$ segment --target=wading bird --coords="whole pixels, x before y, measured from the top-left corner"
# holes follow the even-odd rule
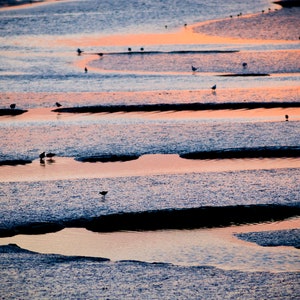
[[[100,191],[99,194],[102,195],[102,200],[105,200],[105,197],[108,192],[109,191]]]
[[[81,55],[82,52],[85,52],[79,48],[77,50],[78,55]]]
[[[40,164],[43,164],[44,166],[45,162],[44,160],[45,156],[45,152],[42,152],[39,156],[40,160]]]
[[[57,155],[54,153],[50,153],[52,152],[48,153],[47,152],[46,157],[49,158],[50,160],[55,156]]]
[[[193,72],[197,71],[198,68],[193,66],[193,64],[191,67]]]
[[[45,157],[45,152],[42,152],[39,156],[40,159],[44,159]]]

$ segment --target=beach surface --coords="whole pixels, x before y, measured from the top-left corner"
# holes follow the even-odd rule
[[[14,232],[0,239],[1,272],[1,294],[6,299],[74,298],[145,299],[235,299],[239,298],[256,299],[298,299],[300,285],[299,216],[291,216],[275,221],[235,224],[219,228],[126,231],[98,232],[77,225],[81,223],[99,221],[99,217],[116,214],[118,218],[126,213],[172,211],[179,209],[220,206],[271,207],[278,205],[299,207],[299,155],[286,156],[198,159],[183,159],[181,154],[220,150],[224,153],[237,148],[257,151],[263,148],[290,152],[299,149],[299,107],[284,107],[245,109],[226,109],[184,110],[80,113],[54,112],[56,101],[63,103],[63,108],[119,105],[126,108],[131,105],[204,103],[215,104],[252,102],[261,103],[286,102],[299,104],[299,45],[300,9],[295,7],[287,10],[268,2],[270,7],[258,12],[192,24],[156,33],[57,35],[50,38],[46,34],[30,38],[33,44],[50,45],[55,49],[88,48],[83,54],[71,59],[61,52],[56,59],[64,59],[65,65],[57,66],[60,72],[66,64],[75,74],[50,78],[54,91],[47,92],[48,82],[19,80],[26,83],[26,90],[20,89],[18,84],[1,92],[1,107],[8,107],[11,102],[27,110],[18,116],[0,116],[2,138],[7,142],[1,153],[0,180],[2,186],[1,201],[3,216],[0,228],[2,232]],[[161,54],[153,54],[158,49],[169,54],[173,45],[177,49],[202,47],[200,70],[191,75],[190,66],[198,56],[173,55],[174,66]],[[44,223],[57,226],[57,230],[34,235],[30,228]],[[221,77],[216,93],[209,88],[220,74],[243,74],[236,80]],[[126,54],[128,45],[137,49],[142,46],[152,53],[141,57],[140,53],[130,56]],[[220,53],[219,66],[212,63],[221,47],[223,51],[242,49],[231,56],[229,63],[225,58],[228,53]],[[104,152],[110,157],[131,155],[135,159],[100,162]],[[262,74],[261,64],[265,67],[264,71],[272,76],[246,79],[247,73]],[[41,151],[53,151],[57,154],[51,159],[39,160]],[[240,69],[244,58],[249,64],[248,70]],[[20,47],[28,44],[28,37],[18,41]],[[29,228],[29,234],[16,234],[20,229]],[[10,78],[16,73],[0,69]],[[101,190],[108,190],[107,196],[98,195]],[[14,163],[17,159],[26,160],[25,164]],[[177,87],[173,80],[182,78]],[[106,56],[116,50],[119,54]],[[89,74],[82,74],[85,66]],[[153,57],[159,60],[162,64],[155,63]],[[13,165],[5,164],[9,159]],[[133,90],[129,86],[136,83]]]

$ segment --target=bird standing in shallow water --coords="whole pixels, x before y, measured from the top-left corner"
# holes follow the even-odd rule
[[[212,90],[216,90],[216,86],[217,88],[216,84],[211,87]]]
[[[87,67],[84,67],[86,68],[84,69],[86,74],[88,71]]]
[[[102,199],[104,202],[105,198],[105,197],[108,192],[109,191],[101,191],[98,193],[102,195]]]
[[[50,160],[55,156],[57,155],[54,153],[50,153],[52,152],[48,153],[47,152],[46,157],[49,158]]]
[[[16,104],[14,103],[12,104],[10,104],[10,108],[13,109],[17,108],[16,107]]]
[[[285,115],[285,120],[288,121],[289,121],[289,116],[287,115]]]
[[[191,67],[193,72],[197,71],[198,68],[193,66],[193,64]]]
[[[45,152],[42,152],[39,156],[40,160],[40,164],[44,165],[45,163],[44,159],[46,155],[45,156]]]

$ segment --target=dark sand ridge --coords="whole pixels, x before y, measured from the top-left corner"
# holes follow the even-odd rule
[[[5,7],[20,6],[30,4],[35,4],[44,1],[38,0],[0,0],[0,8]]]
[[[119,213],[103,215],[98,217],[74,219],[70,220],[62,220],[58,222],[40,222],[28,223],[8,228],[0,228],[0,237],[8,237],[20,234],[42,234],[59,231],[65,228],[85,228],[90,231],[99,232],[132,231],[145,231],[154,230],[177,229],[214,228],[243,224],[252,224],[268,222],[281,221],[290,218],[300,216],[300,207],[296,206],[265,204],[260,205],[217,206],[208,206],[179,209],[168,209],[134,212]]]
[[[109,113],[120,112],[146,112],[161,111],[159,112],[168,111],[179,111],[188,110],[192,111],[203,110],[215,110],[238,109],[246,109],[269,108],[281,108],[300,107],[300,102],[243,102],[241,103],[188,103],[166,104],[163,103],[159,104],[151,104],[129,105],[97,105],[93,106],[71,107],[58,108],[53,110],[54,112],[63,113],[101,113],[105,112]]]
[[[266,109],[275,108],[300,108],[300,102],[240,102],[230,103],[198,103],[178,103],[172,104],[168,103],[152,104],[123,105],[101,105],[74,107],[63,107],[52,110],[53,112],[62,113],[104,113],[127,112],[151,112],[182,111],[217,110],[230,110],[251,109],[268,108]],[[13,116],[22,114],[27,112],[29,110],[19,109],[0,109],[0,116],[10,115]]]
[[[1,10],[10,9],[8,10],[15,9],[20,9],[33,6],[48,4],[54,2],[54,3],[60,1],[58,2],[69,1],[67,0],[0,0],[0,8]]]

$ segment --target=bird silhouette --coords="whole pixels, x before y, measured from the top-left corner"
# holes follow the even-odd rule
[[[45,163],[44,159],[46,155],[45,156],[45,152],[43,152],[39,155],[40,161],[40,163],[43,164]]]
[[[243,68],[246,68],[247,67],[247,63],[245,62],[242,63]]]
[[[79,48],[77,50],[78,55],[81,55],[82,52],[85,52]]]
[[[84,69],[86,74],[88,71],[87,67],[84,67],[86,68]]]
[[[46,155],[45,156],[45,152],[42,152],[39,156],[40,159],[44,159]]]
[[[58,102],[57,102],[54,104],[58,107],[59,107],[63,106]]]
[[[14,103],[12,104],[10,104],[10,108],[13,109],[17,108],[16,107],[16,104]]]
[[[285,115],[285,120],[288,121],[289,121],[289,116],[287,115]]]
[[[51,159],[55,156],[57,155],[54,153],[50,153],[52,152],[46,154],[46,156],[47,158]]]
[[[100,191],[99,194],[102,195],[102,199],[104,202],[105,198],[105,197],[108,192],[109,191]]]
[[[193,72],[197,71],[198,68],[193,66],[193,64],[191,67]]]
[[[211,87],[212,90],[216,90],[216,86],[217,88],[216,84]]]

